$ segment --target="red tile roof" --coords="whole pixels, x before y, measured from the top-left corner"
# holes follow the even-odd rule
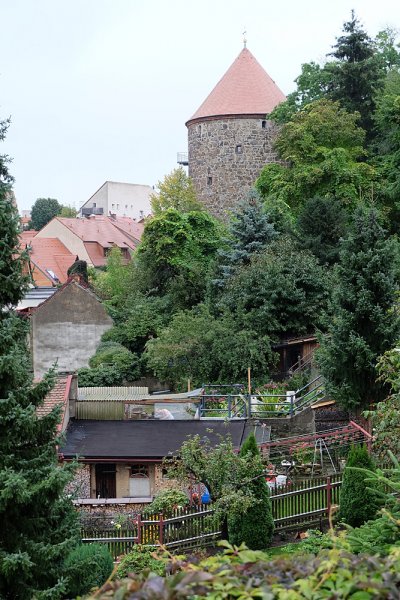
[[[212,117],[219,116],[248,115],[265,115],[272,111],[275,106],[286,99],[284,94],[270,77],[248,49],[244,48],[228,70],[199,108],[189,120],[186,125],[196,120],[201,120]]]
[[[43,274],[51,283],[56,282],[48,272],[48,270],[52,271],[60,283],[65,283],[68,277],[67,272],[68,268],[75,262],[75,255],[71,253],[59,239],[55,238],[49,238],[29,237],[27,234],[31,232],[25,232],[20,235],[21,243],[23,249],[27,244],[31,248],[29,252],[31,262],[33,266],[40,270]],[[35,278],[35,269],[33,269],[34,280]]]
[[[128,248],[133,249],[138,245],[143,229],[140,223],[137,223],[132,219],[125,217],[115,217],[117,218],[95,216],[87,219],[64,218],[56,217],[60,222],[76,235],[84,242],[96,242],[104,248],[111,247],[115,245],[121,248]]]
[[[68,407],[69,396],[72,378],[72,374],[67,376],[57,376],[54,387],[46,396],[42,405],[36,408],[36,412],[39,418],[45,416],[51,412],[55,406],[60,405],[62,406],[62,415],[60,423],[58,426],[58,431],[61,432],[63,428],[66,411]]]

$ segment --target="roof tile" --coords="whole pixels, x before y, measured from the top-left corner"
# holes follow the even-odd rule
[[[286,99],[283,93],[248,49],[244,48],[234,62],[199,108],[189,120],[187,125],[193,121],[218,116],[247,115],[259,114],[265,115],[272,111],[275,106]]]

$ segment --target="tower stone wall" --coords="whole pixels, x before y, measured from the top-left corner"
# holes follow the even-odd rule
[[[209,212],[218,218],[225,219],[229,216],[229,212],[245,197],[266,164],[279,161],[277,155],[273,148],[273,143],[278,130],[276,125],[259,115],[237,115],[230,117],[207,118],[188,123],[188,153],[189,175],[193,181],[199,201],[203,203]]]

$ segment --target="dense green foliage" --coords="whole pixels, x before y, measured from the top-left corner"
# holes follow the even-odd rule
[[[234,544],[239,545],[244,542],[251,550],[261,550],[267,548],[271,541],[274,529],[274,523],[272,513],[272,509],[268,487],[266,483],[262,468],[259,476],[249,483],[248,487],[256,499],[256,503],[250,507],[245,513],[234,516],[228,520],[229,536],[229,541]],[[256,457],[261,455],[253,432],[245,441],[240,450],[240,456],[252,455]]]
[[[387,452],[391,451],[395,456],[400,457],[400,355],[399,348],[397,347],[384,353],[380,358],[377,364],[377,371],[379,375],[379,380],[387,385],[390,392],[389,396],[374,406],[374,409],[364,413],[371,421],[374,435],[373,442],[373,453],[381,460],[385,460],[387,456]]]
[[[298,218],[297,227],[297,232],[300,246],[311,251],[318,259],[321,264],[326,264],[331,265],[337,262],[339,255],[339,245],[341,238],[345,237],[348,225],[348,214],[338,199],[330,196],[318,196],[305,201]]]
[[[203,483],[209,491],[217,517],[221,519],[222,538],[228,539],[228,516],[233,519],[238,515],[243,514],[258,501],[251,483],[263,473],[263,467],[260,455],[247,452],[243,455],[236,454],[230,436],[220,437],[219,441],[212,443],[209,438],[196,435],[188,438],[182,445],[177,456],[167,457],[164,462],[170,477],[188,485],[193,481]]]
[[[143,283],[147,292],[158,295],[167,294],[171,296],[175,305],[187,309],[201,300],[205,289],[205,280],[211,262],[215,256],[221,241],[222,228],[216,220],[207,213],[199,211],[181,212],[173,208],[168,208],[147,222],[138,251],[137,258]]]
[[[146,355],[147,364],[160,379],[173,382],[176,388],[185,386],[189,377],[197,387],[206,382],[216,382],[237,381],[244,378],[250,365],[255,378],[265,375],[272,360],[272,353],[269,337],[256,336],[250,331],[238,328],[230,317],[220,318],[214,317],[205,305],[199,305],[191,310],[178,312],[172,319],[168,326],[160,330],[158,337],[149,341],[146,347]]]
[[[378,357],[393,346],[399,335],[400,322],[398,313],[394,308],[398,287],[398,247],[396,239],[388,239],[384,230],[379,222],[379,215],[375,209],[360,207],[355,213],[351,232],[342,245],[339,263],[336,270],[337,283],[334,289],[332,301],[332,314],[334,315],[328,328],[328,334],[321,339],[321,346],[318,359],[328,392],[344,407],[348,408],[360,406],[366,408],[372,403],[383,399],[387,392],[383,382],[377,381],[375,368]]]
[[[113,559],[106,545],[93,543],[94,544],[85,544],[77,546],[66,558],[63,567],[63,575],[66,580],[66,591],[63,597],[70,598],[74,598],[89,593],[93,588],[102,586],[113,571]]]
[[[321,317],[327,301],[329,289],[329,278],[319,264],[316,258],[309,252],[300,250],[293,240],[287,237],[281,237],[276,241],[271,243],[263,253],[257,255],[247,267],[239,269],[231,279],[220,299],[220,307],[230,312],[237,327],[252,332],[254,337],[269,336],[278,339],[282,336],[299,335],[313,331],[321,324]]]
[[[50,198],[38,198],[33,205],[31,211],[31,219],[30,226],[37,231],[41,229],[50,221],[56,216],[61,213],[62,207],[56,199]]]
[[[368,520],[372,519],[376,514],[378,506],[376,497],[372,491],[368,489],[365,480],[365,473],[350,468],[355,467],[362,469],[374,470],[374,464],[365,446],[354,446],[350,450],[347,458],[340,495],[340,510],[338,515],[338,519],[354,527],[358,527]]]
[[[157,186],[158,192],[151,196],[152,215],[157,215],[168,208],[172,208],[181,212],[202,211],[202,205],[198,202],[192,180],[187,176],[183,167],[178,167],[165,177],[163,181],[158,182]]]
[[[133,597],[156,600],[173,600],[182,598],[210,598],[216,600],[223,598],[253,598],[259,600],[329,600],[336,598],[359,600],[393,600],[397,597],[400,584],[400,557],[397,551],[382,559],[365,556],[356,556],[344,551],[333,550],[325,552],[314,558],[309,555],[300,555],[271,560],[265,552],[249,550],[244,546],[237,549],[224,543],[225,552],[198,561],[178,559],[172,559],[169,568],[170,575],[166,577],[155,577],[145,572],[141,575],[135,575],[128,579],[114,581],[109,591],[95,595],[100,600],[105,600],[111,597],[126,600]]]
[[[226,241],[226,247],[219,249],[218,254],[219,261],[218,270],[219,277],[212,282],[222,289],[238,267],[251,263],[249,262],[255,253],[260,253],[274,238],[277,234],[268,214],[266,212],[261,201],[259,194],[253,189],[247,198],[239,204],[237,208],[232,214],[229,224],[229,236]]]
[[[62,592],[61,569],[65,554],[76,545],[78,534],[76,515],[72,503],[64,493],[65,486],[72,478],[71,466],[58,466],[56,450],[57,430],[60,414],[59,407],[39,418],[36,411],[43,403],[45,397],[52,387],[52,379],[49,375],[35,385],[32,380],[30,359],[26,345],[28,330],[28,325],[11,310],[4,310],[15,304],[23,297],[26,281],[21,275],[23,256],[18,255],[18,217],[8,182],[12,180],[8,173],[4,157],[0,157],[0,402],[0,597],[6,599],[56,598]],[[5,125],[0,123],[0,132],[4,130]]]
[[[154,556],[155,552],[155,548],[150,548],[139,545],[135,545],[129,554],[123,556],[118,566],[116,573],[116,577],[121,578],[127,577],[131,573],[138,575],[153,573],[161,576],[166,574],[165,562]]]
[[[344,206],[353,207],[362,192],[368,193],[373,179],[373,168],[364,161],[363,144],[366,132],[357,125],[357,114],[349,113],[337,103],[324,98],[307,105],[293,116],[292,120],[283,125],[275,144],[280,156],[286,162],[268,164],[263,169],[256,183],[257,188],[264,198],[271,196],[287,204],[296,211],[309,198],[328,195],[340,199]]]
[[[179,506],[182,507],[189,504],[189,500],[188,495],[179,489],[172,488],[172,489],[163,490],[157,494],[152,502],[147,506],[143,512],[146,515],[162,514],[166,516],[170,515],[173,510]]]
[[[325,67],[332,77],[328,87],[328,91],[333,100],[338,100],[345,109],[352,113],[357,111],[360,116],[360,124],[363,129],[370,133],[372,129],[372,117],[375,107],[375,100],[377,92],[382,86],[382,81],[384,73],[384,68],[373,42],[362,28],[360,23],[352,10],[350,21],[343,23],[343,35],[338,37],[332,55],[336,60]]]
[[[389,457],[393,464],[387,469],[365,470],[355,472],[364,478],[364,483],[374,494],[376,503],[378,499],[382,507],[375,519],[369,521],[357,528],[349,528],[345,541],[352,552],[374,554],[387,555],[394,546],[400,546],[400,505],[399,501],[400,481],[400,466],[398,461],[389,450]]]

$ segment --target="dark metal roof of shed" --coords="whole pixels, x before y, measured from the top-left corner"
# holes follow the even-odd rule
[[[218,444],[220,435],[231,435],[234,447],[239,448],[250,432],[254,430],[254,426],[250,426],[245,420],[226,421],[202,420],[139,420],[117,421],[71,420],[66,431],[66,441],[60,449],[61,454],[67,459],[78,456],[82,459],[161,459],[171,453],[175,453],[189,436],[198,434],[202,437],[207,437],[212,444]]]

